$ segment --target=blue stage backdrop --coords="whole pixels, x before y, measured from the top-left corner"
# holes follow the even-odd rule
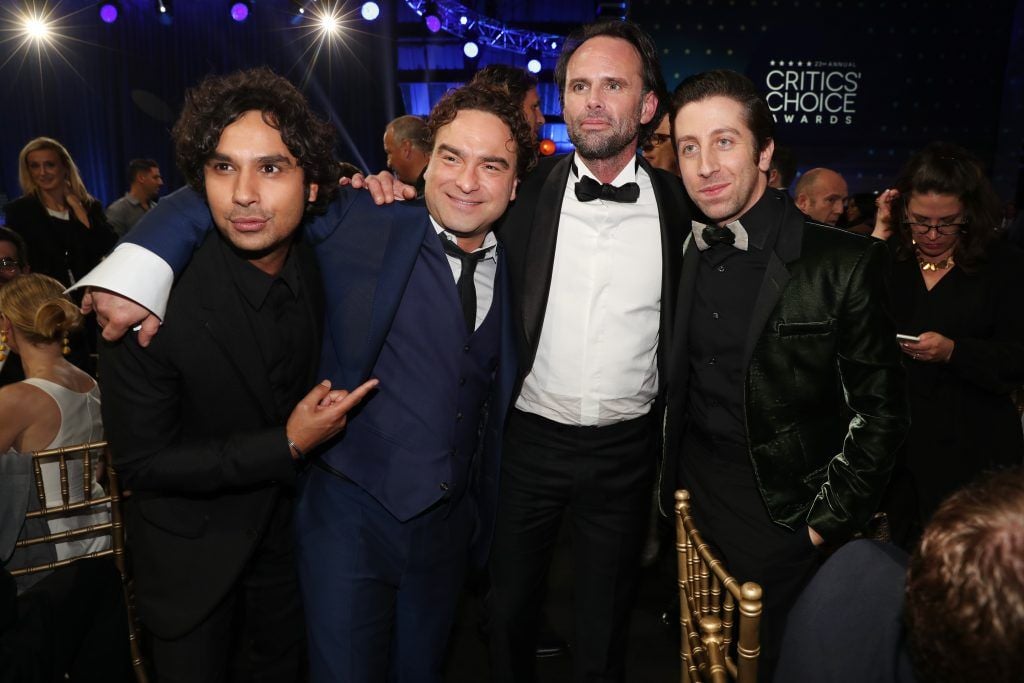
[[[171,22],[162,22],[154,0],[120,0],[121,16],[109,26],[99,19],[96,1],[47,1],[58,36],[50,46],[26,49],[19,33],[19,12],[43,1],[0,1],[0,79],[5,93],[0,140],[0,193],[18,196],[16,153],[29,138],[47,134],[65,143],[80,166],[89,189],[107,204],[126,190],[125,163],[132,157],[156,157],[171,187],[180,186],[168,134],[187,88],[208,74],[265,64],[291,78],[341,130],[337,156],[373,172],[384,166],[381,139],[385,123],[401,113],[425,114],[446,89],[463,82],[480,66],[497,61],[525,66],[527,56],[485,47],[475,61],[462,56],[462,40],[446,33],[429,34],[404,0],[379,0],[382,16],[370,24],[359,18],[360,1],[344,2],[342,39],[320,46],[308,18],[297,21],[294,0],[252,0],[246,22],[231,21],[228,0],[173,0]],[[992,168],[997,187],[1006,199],[1018,191],[1024,127],[1024,0],[993,0],[980,9],[947,0],[896,1],[885,0],[633,0],[629,15],[656,36],[670,89],[689,73],[722,66],[746,72],[765,92],[779,119],[778,141],[795,149],[802,170],[818,165],[832,166],[848,177],[852,192],[885,186],[912,151],[933,139],[948,139],[973,149]],[[594,0],[479,0],[469,8],[515,26],[561,35],[594,17]],[[549,123],[542,134],[567,147],[553,75],[554,58],[543,59],[540,94]],[[308,0],[302,4],[325,6],[331,2]]]

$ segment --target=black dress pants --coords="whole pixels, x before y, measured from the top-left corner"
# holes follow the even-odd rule
[[[159,683],[242,683],[292,683],[304,681],[308,676],[305,629],[297,578],[292,525],[294,501],[291,496],[279,496],[262,539],[234,587],[209,616],[184,636],[171,640],[150,636],[153,667]]]
[[[759,681],[770,681],[779,654],[787,614],[804,587],[818,567],[820,555],[810,539],[806,525],[790,530],[772,521],[761,495],[745,448],[719,447],[695,436],[692,431],[685,437],[679,470],[680,486],[690,491],[693,517],[699,532],[721,557],[727,571],[741,583],[751,581],[758,583],[763,589],[763,610],[760,629],[761,655],[759,659]]]
[[[536,636],[546,576],[564,513],[570,518],[574,584],[574,681],[623,681],[628,617],[633,599],[650,500],[654,460],[652,450],[655,422],[648,416],[604,427],[579,427],[565,425],[515,410],[509,418],[504,441],[498,510],[490,566],[490,644],[493,681],[525,683],[535,680]]]

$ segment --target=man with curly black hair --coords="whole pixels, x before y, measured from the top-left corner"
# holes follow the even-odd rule
[[[300,680],[306,668],[303,618],[296,571],[292,520],[297,459],[344,428],[346,413],[373,383],[347,397],[325,381],[316,385],[323,306],[319,274],[309,249],[295,238],[304,215],[325,204],[337,190],[338,165],[332,159],[333,129],[314,115],[303,97],[289,82],[264,69],[207,78],[189,93],[173,134],[178,162],[190,185],[204,197],[203,213],[216,224],[176,283],[168,301],[163,333],[146,349],[133,336],[101,348],[104,424],[123,483],[134,492],[126,503],[126,524],[131,543],[138,613],[151,638],[153,664],[158,681],[226,681],[233,666],[260,673],[260,680],[288,682]]]
[[[311,673],[316,681],[440,681],[443,659],[464,578],[471,562],[483,566],[494,524],[501,431],[512,394],[516,366],[505,257],[490,229],[516,195],[518,183],[537,160],[532,131],[519,107],[503,89],[467,85],[442,96],[429,117],[431,156],[425,175],[424,201],[376,208],[369,194],[344,189],[323,216],[309,223],[304,233],[317,253],[328,299],[321,375],[348,387],[376,377],[381,383],[338,437],[327,444],[301,479],[296,519],[299,571],[309,634]],[[182,264],[209,228],[210,215],[196,193],[188,190],[167,198],[133,230],[128,238],[165,256],[163,268]],[[219,219],[207,179],[206,188],[215,223]],[[118,290],[133,294],[132,283],[121,281]],[[176,323],[169,309],[165,328]],[[158,300],[148,310],[164,310]],[[168,333],[157,334],[154,346]]]

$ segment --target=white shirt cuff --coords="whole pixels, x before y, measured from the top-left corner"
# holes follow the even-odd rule
[[[71,291],[83,287],[90,287],[104,289],[128,298],[145,307],[163,321],[167,303],[174,279],[174,274],[170,266],[161,258],[151,251],[133,243],[124,243],[117,246],[114,251],[67,291]]]

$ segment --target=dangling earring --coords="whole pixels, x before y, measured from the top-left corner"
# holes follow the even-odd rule
[[[4,361],[8,356],[7,335],[5,330],[0,331],[0,362]]]
[[[68,356],[70,353],[69,338],[66,332],[62,340],[62,356]]]

